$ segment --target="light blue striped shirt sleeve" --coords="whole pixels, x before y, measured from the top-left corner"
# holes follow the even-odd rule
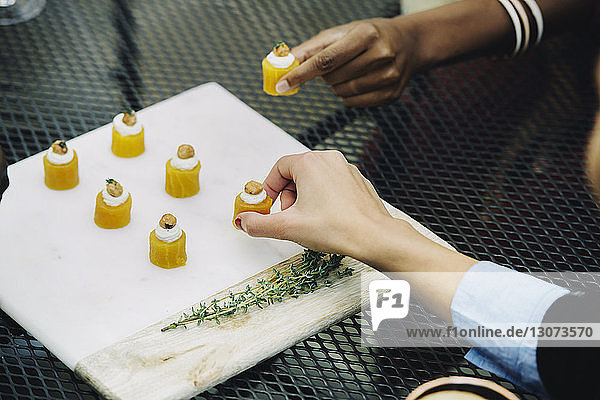
[[[481,261],[472,266],[459,283],[451,305],[453,324],[459,329],[472,329],[489,323],[541,323],[548,308],[559,298],[569,293],[567,289],[545,282],[530,275],[518,272],[491,262]],[[473,347],[466,355],[466,359],[480,368],[487,370],[543,397],[547,396],[538,372],[536,357],[536,346],[523,340],[521,345],[513,347],[486,347],[483,339],[474,338],[470,340]]]

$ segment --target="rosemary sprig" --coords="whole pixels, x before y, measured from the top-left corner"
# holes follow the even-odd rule
[[[184,313],[177,322],[172,323],[160,330],[164,332],[194,322],[198,324],[204,321],[214,320],[218,325],[221,318],[232,315],[238,312],[246,313],[250,307],[255,306],[261,308],[290,297],[295,298],[303,294],[311,293],[320,288],[331,285],[330,274],[335,271],[338,279],[352,274],[352,269],[348,267],[340,271],[341,262],[344,256],[328,254],[305,249],[300,262],[296,265],[290,265],[289,270],[282,272],[273,268],[273,276],[267,280],[261,279],[253,286],[247,285],[244,290],[236,293],[231,293],[219,299],[213,299],[209,304],[201,303],[197,309],[192,308],[190,314]]]

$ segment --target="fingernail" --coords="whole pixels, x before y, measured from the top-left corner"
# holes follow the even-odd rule
[[[284,93],[289,91],[291,89],[287,80],[281,80],[276,84],[275,89],[278,93]]]
[[[244,230],[242,226],[241,219],[240,217],[237,217],[234,222],[236,227],[241,230]]]

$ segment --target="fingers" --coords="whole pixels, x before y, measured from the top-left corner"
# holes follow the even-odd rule
[[[336,95],[340,97],[345,98],[359,95],[377,90],[384,89],[390,87],[399,87],[402,79],[400,72],[396,69],[394,65],[387,65],[377,70],[371,72],[352,80],[333,86],[333,90]]]
[[[339,68],[323,75],[323,80],[328,84],[332,86],[357,78],[371,71],[379,70],[381,68],[385,65],[392,65],[395,59],[395,57],[392,51],[388,49],[384,49],[380,47],[375,47],[369,49],[362,54],[351,60]]]
[[[280,195],[281,205],[281,210],[284,211],[295,203],[297,195],[296,192],[296,187],[293,182],[289,182],[287,186],[282,190]]]
[[[366,50],[378,34],[377,30],[370,24],[361,24],[349,30],[347,34],[340,39],[332,43],[307,59],[297,67],[281,78],[277,85],[280,87],[286,87],[292,89],[316,77],[330,72],[338,68],[354,58],[359,54]]]
[[[292,49],[291,51],[301,64],[306,60],[334,42],[340,39],[347,31],[341,27],[337,27],[335,28],[326,30],[321,32],[315,36]]]
[[[294,180],[294,167],[295,161],[303,154],[295,154],[281,157],[272,168],[267,177],[263,183],[264,188],[268,195],[274,200],[276,199],[279,194],[288,184]]]
[[[286,227],[286,221],[287,213],[278,213],[266,215],[253,212],[245,212],[238,215],[242,230],[252,237],[266,237],[285,240],[289,239],[289,233]]]
[[[365,93],[359,95],[343,98],[344,105],[351,107],[369,107],[382,105],[390,103],[397,99],[400,95],[402,93],[394,88],[386,88],[384,89],[376,90],[371,92]]]

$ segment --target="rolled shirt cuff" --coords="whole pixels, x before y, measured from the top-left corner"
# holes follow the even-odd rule
[[[559,298],[569,293],[567,289],[545,282],[530,275],[518,272],[483,260],[473,265],[460,281],[451,305],[453,324],[459,329],[476,329],[480,326],[519,323],[541,323],[547,310]],[[480,367],[538,394],[544,395],[545,393],[537,368],[536,353],[537,343],[531,340],[522,339],[511,347],[499,347],[489,338],[470,338],[473,348],[466,356],[467,360]]]

